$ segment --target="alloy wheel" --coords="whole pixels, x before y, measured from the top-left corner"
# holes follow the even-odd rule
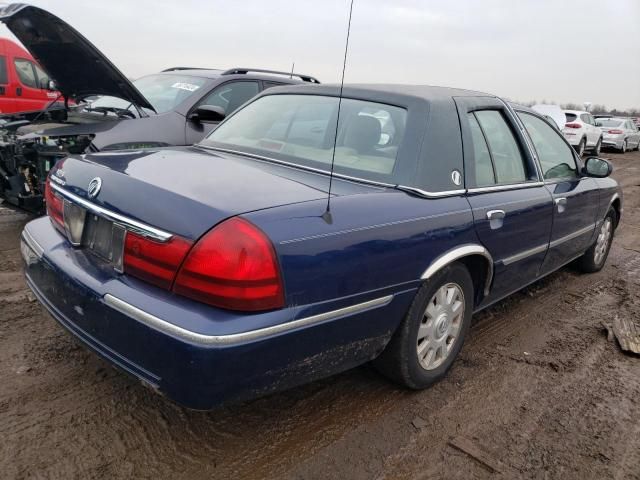
[[[420,365],[426,370],[434,370],[444,363],[452,350],[455,343],[459,336],[464,317],[465,309],[464,295],[461,287],[454,283],[448,283],[439,288],[429,302],[418,330],[417,341],[417,353]]]
[[[613,227],[611,218],[607,217],[604,221],[600,229],[596,242],[596,246],[594,254],[594,261],[598,266],[603,259],[608,249],[611,238],[612,229]]]

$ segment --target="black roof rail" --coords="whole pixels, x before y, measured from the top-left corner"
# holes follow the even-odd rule
[[[162,70],[161,73],[164,72],[178,71],[185,70],[215,70],[201,67],[183,67],[177,66],[179,67],[172,67]]]
[[[271,70],[248,68],[233,68],[222,72],[221,76],[222,75],[245,74],[250,72],[259,73],[265,73],[269,74],[280,75],[299,78],[303,81],[306,82],[319,84],[321,82],[314,77],[308,75],[291,72],[287,72]]]

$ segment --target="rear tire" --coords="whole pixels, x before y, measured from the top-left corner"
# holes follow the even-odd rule
[[[578,152],[579,157],[582,157],[584,154],[586,145],[586,141],[583,137],[580,141],[578,146],[576,147],[575,147],[577,154]]]
[[[622,154],[626,153],[628,145],[627,142],[627,140],[624,140],[622,146],[620,150],[621,155]]]
[[[591,154],[594,156],[599,156],[601,152],[602,140],[600,137],[595,147],[592,149]]]
[[[580,270],[586,273],[594,273],[599,271],[604,267],[611,247],[616,226],[617,216],[614,209],[610,208],[598,231],[596,240],[592,246],[587,250],[583,256],[578,259],[577,264]]]
[[[421,286],[416,295],[407,314],[401,323],[383,352],[374,362],[374,366],[384,375],[395,382],[412,389],[423,389],[443,378],[453,363],[463,345],[471,320],[473,308],[474,289],[472,280],[468,271],[462,264],[454,263],[442,269],[429,281]]]

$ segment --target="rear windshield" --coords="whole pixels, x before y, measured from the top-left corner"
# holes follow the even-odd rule
[[[624,122],[622,120],[606,119],[597,119],[596,122],[598,126],[609,127],[621,127]]]
[[[201,142],[202,145],[236,150],[272,158],[303,166],[329,171],[332,159],[339,98],[316,95],[297,95],[281,94],[261,97],[229,118],[207,138]],[[339,125],[336,144],[334,172],[364,179],[393,183],[397,176],[397,154],[404,135],[407,113],[405,109],[384,104],[344,98],[341,103]]]
[[[565,113],[567,123],[568,122],[572,122],[576,120],[578,115],[570,113]]]

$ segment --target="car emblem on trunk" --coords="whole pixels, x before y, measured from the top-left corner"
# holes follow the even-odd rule
[[[89,183],[87,191],[89,198],[95,198],[98,194],[101,188],[102,182],[102,181],[100,177],[95,177]]]

